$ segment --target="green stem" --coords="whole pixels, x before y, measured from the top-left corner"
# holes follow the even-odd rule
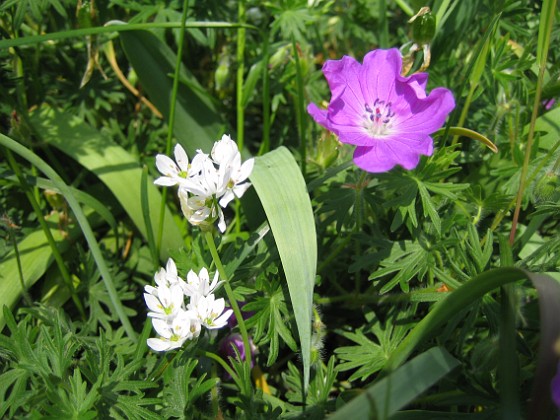
[[[552,25],[554,18],[554,11],[556,7],[556,0],[547,3],[550,7],[548,15],[541,16],[541,19],[547,19],[547,24],[543,26],[548,33],[539,35],[546,40],[539,55],[539,70],[533,107],[529,129],[525,153],[525,157],[522,169],[520,183],[517,195],[517,199],[509,238],[510,246],[514,243],[523,196],[526,185],[526,180],[534,137],[536,122],[538,115],[543,84],[550,39],[550,33],[552,29]],[[543,8],[543,15],[545,10]]]
[[[389,48],[389,32],[387,16],[387,7],[386,0],[379,0],[379,28],[380,32],[379,37],[379,46],[382,48]]]
[[[244,55],[246,39],[245,27],[240,27],[237,36],[237,47],[236,58],[237,62],[236,85],[237,134],[237,142],[239,150],[242,151],[244,144],[244,109],[243,100],[244,72]],[[246,16],[245,13],[245,0],[238,0],[238,20],[242,25],[245,21]]]
[[[20,255],[17,241],[15,235],[15,229],[11,220],[6,220],[6,227],[8,231],[8,236],[12,243],[16,260],[20,282],[22,290],[22,294],[26,305],[31,306],[34,304],[26,288],[24,278]]]
[[[471,84],[469,91],[461,112],[459,120],[457,124],[457,127],[463,127],[465,121],[470,107],[476,86],[475,84]],[[455,145],[459,139],[459,135],[455,135],[453,138],[451,145]]]
[[[252,25],[224,22],[189,22],[187,25],[180,22],[157,22],[147,23],[129,24],[119,21],[112,21],[105,24],[105,26],[62,31],[41,35],[25,36],[27,37],[0,40],[0,50],[12,47],[35,44],[69,38],[81,38],[89,35],[118,32],[158,29],[175,28],[202,28],[225,29],[246,28],[244,29],[258,30],[258,28]]]
[[[188,7],[188,0],[184,0],[183,4],[183,8],[178,49],[174,72],[172,92],[170,102],[170,111],[168,121],[168,128],[165,154],[168,155],[171,153],[171,145],[173,136],[173,132],[175,120],[175,113],[179,82],[182,56],[185,34],[186,23]],[[165,215],[165,210],[167,193],[167,189],[164,189],[162,193],[162,198],[160,208],[160,213],[157,246],[157,253],[159,256],[163,234],[163,230]]]
[[[262,107],[263,117],[263,126],[262,141],[258,155],[262,155],[266,153],[270,150],[271,112],[270,107],[270,74],[268,66],[269,62],[269,34],[266,30],[262,35],[263,41],[263,72],[262,76],[263,82]]]
[[[197,353],[203,356],[213,360],[217,362],[232,378],[239,388],[242,388],[240,382],[239,377],[236,373],[228,364],[224,359],[213,353],[203,350],[197,350]]]
[[[250,370],[252,356],[251,354],[249,338],[242,313],[236,300],[227,274],[219,256],[217,250],[214,240],[213,234],[211,230],[209,230],[204,232],[204,236],[214,262],[221,278],[224,282],[224,288],[236,318],[242,337],[245,350],[246,359],[245,362]]]

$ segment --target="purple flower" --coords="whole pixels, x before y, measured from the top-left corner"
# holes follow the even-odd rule
[[[553,378],[551,384],[551,393],[553,402],[554,402],[559,410],[560,410],[560,364],[559,362],[556,375]]]
[[[316,122],[336,134],[341,142],[356,145],[354,161],[358,167],[370,172],[386,172],[398,164],[408,170],[415,168],[419,161],[420,155],[431,155],[433,151],[433,141],[430,135],[442,127],[447,116],[455,106],[453,95],[447,88],[435,88],[426,96],[427,73],[418,73],[408,77],[401,76],[402,57],[397,49],[371,51],[364,58],[363,65],[347,55],[339,60],[328,60],[322,68],[332,93],[330,104],[326,110],[319,109],[313,102],[306,108]]]
[[[225,337],[220,341],[218,351],[220,355],[224,358],[230,363],[230,358],[237,359],[237,351],[243,362],[246,358],[246,351],[241,334],[237,333],[232,333]],[[249,342],[251,358],[251,368],[255,367],[254,366],[254,355],[257,351],[257,347],[253,343],[249,336]]]

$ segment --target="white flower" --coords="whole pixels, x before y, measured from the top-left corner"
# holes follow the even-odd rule
[[[254,165],[254,159],[249,159],[242,164],[241,163],[241,157],[238,152],[230,161],[221,165],[219,170],[221,178],[227,180],[225,183],[225,191],[219,202],[220,206],[225,208],[234,197],[235,196],[240,198],[251,185],[249,182],[245,182],[252,172]]]
[[[241,155],[235,142],[228,135],[224,135],[221,140],[215,143],[211,153],[212,158],[219,166],[218,172],[219,178],[218,184],[221,189],[221,194],[217,196],[221,198],[219,203],[224,209],[236,195],[239,199],[250,186],[250,183],[244,183],[252,172],[254,165],[254,159],[249,159],[241,165]]]
[[[180,185],[188,178],[191,167],[189,164],[188,156],[183,147],[179,144],[177,144],[174,149],[176,164],[172,159],[165,155],[159,153],[156,157],[156,167],[163,176],[160,177],[154,181],[154,184],[162,186],[173,186],[178,184]]]
[[[170,287],[171,285],[184,282],[178,275],[176,264],[172,258],[169,258],[166,265],[166,268],[161,268],[154,276],[155,283],[159,286],[165,286]]]
[[[187,308],[197,314],[197,316],[203,326],[209,329],[216,329],[221,328],[227,324],[227,321],[233,312],[231,309],[224,311],[225,307],[225,300],[222,298],[216,299],[212,293],[207,296],[199,295],[195,295],[191,297],[191,300]]]
[[[198,275],[192,270],[189,271],[183,291],[186,295],[191,297],[196,295],[200,295],[207,296],[215,291],[225,281],[218,281],[219,275],[218,271],[215,274],[211,284],[208,271],[204,266],[200,271]]]
[[[238,147],[235,141],[233,141],[229,135],[223,135],[221,140],[216,142],[215,143],[211,152],[212,159],[219,165],[221,165],[232,160],[233,156],[239,153]]]
[[[182,211],[184,215],[191,224],[203,228],[212,225],[216,219],[218,222],[218,227],[222,233],[225,231],[226,227],[223,211],[217,204],[214,199],[197,195],[189,197],[188,192],[184,189],[180,189],[178,193]]]
[[[145,301],[151,312],[147,313],[149,317],[162,319],[163,320],[172,320],[183,308],[184,303],[182,289],[179,284],[174,284],[170,286],[160,285],[157,289],[146,285],[144,295]]]
[[[153,326],[160,337],[147,339],[147,343],[149,347],[156,351],[166,351],[181,347],[186,340],[195,338],[199,336],[201,328],[201,324],[195,314],[189,311],[182,310],[173,319],[170,323],[164,320],[155,318],[152,321]]]
[[[199,159],[198,172],[183,183],[182,187],[187,190],[190,194],[208,198],[213,197],[220,197],[225,191],[227,184],[227,180],[220,179],[219,173],[209,156],[198,150],[197,158]]]

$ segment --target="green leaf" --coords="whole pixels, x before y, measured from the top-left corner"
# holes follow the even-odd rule
[[[71,190],[62,179],[49,165],[33,152],[6,136],[0,134],[0,145],[7,147],[15,153],[21,156],[42,172],[50,179],[65,198],[74,214],[93,256],[111,300],[112,308],[117,314],[130,339],[136,341],[136,334],[125,312],[121,301],[117,293],[113,280],[89,222],[80,205],[74,196]]]
[[[174,135],[180,143],[191,155],[198,149],[209,152],[220,134],[224,131],[225,123],[222,119],[211,97],[189,72],[182,66],[180,73],[181,84],[179,85],[175,113]],[[167,118],[169,117],[173,80],[170,76],[174,71],[176,60],[176,56],[168,46],[160,41],[155,35],[147,31],[120,32],[120,36],[124,50],[132,66],[135,70],[144,89],[153,103]]]
[[[304,371],[304,390],[309,383],[311,351],[311,318],[313,299],[313,289],[315,280],[317,259],[317,246],[315,224],[310,198],[307,192],[305,181],[293,156],[285,147],[281,147],[256,159],[254,170],[250,178],[263,206],[275,240],[287,280],[290,297],[299,334]]]
[[[99,178],[111,191],[127,213],[139,231],[147,239],[147,233],[141,205],[141,187],[142,171],[137,159],[110,139],[89,126],[80,118],[59,112],[49,107],[45,106],[31,116],[38,132],[42,134],[43,139],[74,159],[84,167],[96,174]],[[165,223],[163,228],[164,232],[160,254],[160,258],[167,259],[170,250],[174,250],[182,246],[183,242],[180,232],[174,222],[170,211],[166,208]],[[157,188],[151,182],[147,188],[148,192],[149,212],[152,218],[152,229],[157,232],[157,223],[159,219],[161,196]]]
[[[435,304],[430,312],[416,325],[392,354],[385,366],[384,371],[391,372],[398,368],[414,350],[423,341],[441,331],[441,326],[458,314],[461,309],[465,309],[482,298],[488,293],[502,286],[526,279],[531,280],[534,286],[538,291],[540,303],[541,336],[538,360],[532,395],[532,404],[529,411],[528,418],[552,418],[552,405],[549,388],[554,372],[550,367],[557,365],[558,357],[554,352],[554,344],[560,335],[560,324],[557,320],[560,316],[560,283],[548,275],[531,273],[515,268],[500,268],[487,271],[477,276],[449,294],[447,298]]]
[[[335,420],[379,418],[387,418],[405,406],[436,383],[453,369],[460,365],[459,361],[452,357],[444,348],[434,347],[418,356],[395,371],[366,389],[366,391],[335,412],[329,419]]]

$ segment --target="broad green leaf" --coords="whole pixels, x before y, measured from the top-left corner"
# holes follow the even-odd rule
[[[71,157],[84,167],[97,175],[100,179],[112,192],[143,236],[147,237],[146,229],[141,208],[141,188],[142,170],[137,160],[125,150],[110,139],[89,126],[83,120],[78,117],[59,112],[45,105],[39,111],[34,113],[31,118],[37,129],[42,135],[43,139]],[[159,258],[166,259],[170,250],[174,250],[182,246],[183,242],[180,232],[173,220],[171,213],[166,209],[164,232]],[[161,195],[156,187],[150,183],[148,187],[149,214],[152,218],[152,229],[157,232],[157,221],[159,220]]]
[[[207,153],[212,149],[214,143],[224,130],[225,124],[210,96],[189,72],[183,67],[180,73],[181,83],[179,87],[175,112],[174,134],[177,139],[190,154],[194,154],[196,150],[200,149]],[[176,56],[168,46],[160,41],[155,35],[147,31],[133,31],[129,32],[121,32],[120,36],[124,50],[141,83],[149,98],[165,117],[169,118],[173,80],[171,76],[174,72]]]
[[[310,366],[312,298],[316,272],[317,248],[315,224],[312,207],[303,176],[292,154],[284,146],[257,158],[253,172],[250,178],[263,206],[275,240],[285,273],[299,334],[304,371],[304,390],[309,383]]]
[[[381,418],[385,419],[395,413],[431,387],[452,370],[460,365],[459,361],[451,356],[444,348],[434,347],[416,357],[387,376],[366,389],[364,393],[352,400],[334,413],[329,419],[336,420]]]
[[[53,256],[46,237],[42,229],[37,231],[28,233],[18,244],[18,248],[25,286],[28,290],[39,278],[41,278],[53,261]],[[0,293],[0,307],[7,306],[12,309],[22,293],[22,287],[16,257],[13,250],[5,256],[0,264],[0,281],[2,293]],[[50,229],[60,251],[62,253],[68,248],[71,240],[79,236],[80,232],[79,228],[73,228],[68,231],[69,236],[67,241],[64,239],[61,232],[56,223],[53,223]],[[0,313],[0,332],[5,324],[3,313]]]

